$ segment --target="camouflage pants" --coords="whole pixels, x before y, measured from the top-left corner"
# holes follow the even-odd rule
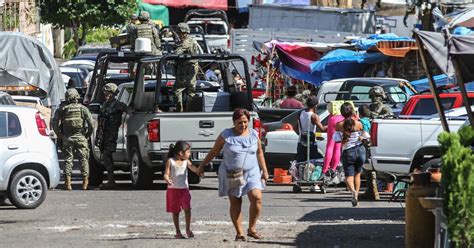
[[[177,106],[177,112],[184,112],[184,95],[186,89],[187,91],[187,97],[193,97],[195,93],[196,85],[196,78],[198,70],[197,64],[186,64],[182,66],[178,66],[176,77],[176,81],[174,87],[174,93],[176,98]]]
[[[114,131],[105,132],[104,134],[105,140],[103,141],[104,143],[104,148],[102,152],[102,158],[104,163],[105,169],[106,167],[107,172],[113,173],[114,169],[113,159],[112,155],[116,150],[118,134],[118,128],[111,128],[110,130],[114,129],[112,130]]]
[[[63,148],[65,164],[65,172],[64,172],[66,176],[71,176],[72,172],[73,164],[73,156],[74,152],[77,152],[81,166],[81,172],[83,176],[89,176],[89,165],[88,161],[89,157],[89,149],[87,139],[84,137],[70,137],[70,138],[63,140]]]

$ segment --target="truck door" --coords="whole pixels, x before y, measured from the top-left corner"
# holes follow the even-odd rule
[[[127,138],[126,136],[127,132],[127,128],[126,121],[128,118],[128,114],[129,113],[126,112],[122,113],[122,119],[121,124],[118,131],[118,135],[116,151],[113,155],[115,161],[125,161],[127,160],[126,147]],[[131,85],[130,87],[124,86],[120,91],[117,99],[121,102],[129,106],[132,96],[133,87]]]

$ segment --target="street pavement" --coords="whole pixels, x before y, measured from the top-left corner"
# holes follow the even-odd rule
[[[174,239],[174,229],[171,217],[165,210],[165,184],[160,180],[156,180],[152,190],[134,191],[124,174],[116,190],[107,190],[93,189],[86,191],[80,190],[80,177],[76,174],[73,192],[67,192],[62,184],[56,189],[48,192],[46,201],[36,210],[19,210],[8,204],[0,206],[0,247],[19,247],[23,246],[46,247],[279,247],[285,246],[312,247],[404,247],[404,204],[387,202],[388,195],[384,195],[383,200],[375,202],[360,202],[360,206],[355,208],[351,206],[349,193],[343,188],[328,188],[328,194],[312,193],[305,189],[302,193],[293,193],[291,185],[280,185],[269,183],[264,192],[264,203],[263,212],[257,227],[265,238],[257,241],[249,239],[245,242],[234,242],[235,233],[228,212],[228,199],[217,197],[217,178],[214,173],[207,173],[207,177],[199,185],[191,187],[192,201],[192,227],[196,238],[181,240]],[[244,220],[248,219],[248,200],[244,199]],[[184,230],[184,217],[181,218]],[[244,221],[244,229],[248,222]]]

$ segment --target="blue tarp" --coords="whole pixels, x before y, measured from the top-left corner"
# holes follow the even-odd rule
[[[371,64],[374,64],[386,60],[388,57],[380,53],[357,52],[344,49],[337,49],[328,53],[318,61],[315,62],[310,65],[312,75],[318,79],[318,82],[340,78],[357,77],[363,76],[365,72]]]
[[[427,77],[423,79],[421,79],[414,81],[410,82],[410,83],[418,92],[423,91],[429,90],[430,88]],[[449,80],[446,74],[440,74],[442,75],[437,75],[433,77],[435,81],[436,86],[442,86],[455,83],[455,79],[451,77]],[[470,83],[465,84],[467,92],[468,91],[474,91],[474,82],[470,82]]]
[[[286,75],[292,78],[300,80],[303,80],[312,84],[316,86],[320,85],[322,81],[320,78],[313,75],[309,72],[304,72],[296,70],[288,66],[286,66],[282,63],[280,63],[280,71]]]
[[[366,50],[374,46],[380,41],[414,41],[413,39],[406,37],[400,37],[392,33],[387,33],[389,34],[375,34],[371,35],[366,38],[364,38],[352,40],[351,44],[356,46],[358,49],[362,50]]]
[[[453,30],[452,34],[455,35],[471,35],[473,34],[473,30],[469,28],[463,27],[457,27]]]

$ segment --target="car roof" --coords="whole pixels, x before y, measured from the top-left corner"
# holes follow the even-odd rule
[[[31,96],[27,96],[15,95],[11,95],[13,99],[21,99],[36,100],[40,100],[40,98],[39,97]]]
[[[0,105],[0,111],[4,111],[15,112],[15,113],[20,112],[38,112],[38,110],[36,108],[24,106],[12,105]]]
[[[60,66],[59,68],[61,72],[72,72],[81,73],[81,69],[76,67]]]
[[[75,59],[77,60],[72,60],[66,61],[61,64],[61,66],[76,65],[85,65],[94,67],[95,66],[95,62],[90,60],[84,59]]]

